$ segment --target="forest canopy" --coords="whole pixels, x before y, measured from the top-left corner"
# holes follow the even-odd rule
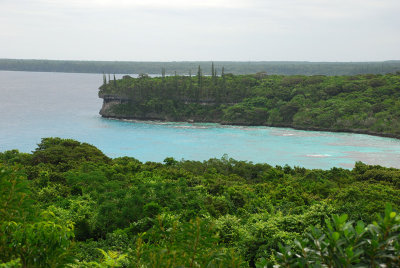
[[[400,206],[400,169],[372,166],[357,162],[352,170],[337,168],[326,170],[284,166],[274,166],[234,160],[226,156],[201,162],[166,158],[163,163],[148,162],[143,163],[132,157],[109,158],[94,146],[69,139],[44,138],[35,150],[29,154],[13,150],[0,153],[0,267],[201,267],[269,267],[274,264],[283,267],[349,267],[353,265],[376,267],[384,264],[390,267],[399,267],[399,230],[400,218],[396,212]]]

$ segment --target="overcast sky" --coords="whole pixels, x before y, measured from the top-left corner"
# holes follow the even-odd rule
[[[285,61],[289,60],[314,61],[361,61],[400,60],[400,0],[190,0],[4,0],[0,0],[0,58],[59,59],[82,60],[170,61],[211,60],[264,61]]]

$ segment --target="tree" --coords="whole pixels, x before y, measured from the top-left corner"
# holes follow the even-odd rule
[[[195,94],[195,98],[196,102],[199,102],[200,98],[200,94],[201,94],[203,88],[202,81],[203,77],[202,76],[202,71],[200,65],[198,67],[197,77],[198,79],[198,84]]]
[[[15,168],[3,167],[0,164],[0,221],[24,221],[29,215],[33,213],[32,207],[33,200],[29,197],[30,193],[26,177],[19,169]]]
[[[28,223],[4,222],[0,222],[0,261],[8,261],[19,258],[24,267],[56,267],[63,266],[70,261],[68,257],[72,244],[72,240],[74,236],[74,228],[72,223],[63,223],[62,225],[57,223],[47,215],[42,215],[43,220],[38,222]],[[50,214],[50,217],[55,216]]]
[[[314,228],[306,234],[304,239],[294,241],[295,248],[280,245],[280,249],[276,255],[277,267],[351,267],[355,266],[360,267],[400,267],[400,229],[399,231],[400,217],[392,209],[391,205],[387,204],[385,211],[384,217],[378,217],[378,220],[367,226],[361,220],[356,223],[347,220],[348,216],[344,214],[340,216],[334,215],[331,220],[326,220],[326,227],[323,229]],[[266,267],[268,262],[263,258],[256,267]]]
[[[105,73],[103,71],[103,85],[106,85],[107,83],[107,81]]]

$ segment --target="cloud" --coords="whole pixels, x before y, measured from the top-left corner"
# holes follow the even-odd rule
[[[171,9],[186,9],[209,8],[224,8],[228,9],[233,8],[241,8],[248,7],[251,1],[235,0],[201,0],[197,1],[193,0],[144,0],[100,0],[71,0],[67,1],[51,0],[37,0],[44,4],[48,4],[67,7],[84,8],[94,8],[92,9],[107,8],[115,9],[122,8],[151,8],[158,9],[162,8]]]
[[[113,0],[0,0],[0,42],[2,46],[0,57],[31,58],[52,58],[126,60],[254,60],[371,60],[400,59],[400,42],[399,27],[400,1],[396,0],[273,0],[199,0],[195,1],[173,0],[145,0],[139,1]]]

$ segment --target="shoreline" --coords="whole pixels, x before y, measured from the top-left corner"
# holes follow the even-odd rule
[[[361,134],[379,137],[390,138],[400,140],[400,135],[393,134],[389,133],[380,133],[367,130],[359,129],[333,129],[318,127],[307,127],[295,126],[288,124],[260,124],[262,125],[239,123],[232,122],[214,121],[200,121],[191,119],[179,121],[167,120],[163,118],[139,117],[110,116],[102,115],[100,116],[103,118],[119,120],[128,120],[149,121],[153,121],[177,123],[214,123],[219,124],[225,126],[260,126],[282,128],[290,128],[296,130],[313,131],[317,131],[337,133]]]

